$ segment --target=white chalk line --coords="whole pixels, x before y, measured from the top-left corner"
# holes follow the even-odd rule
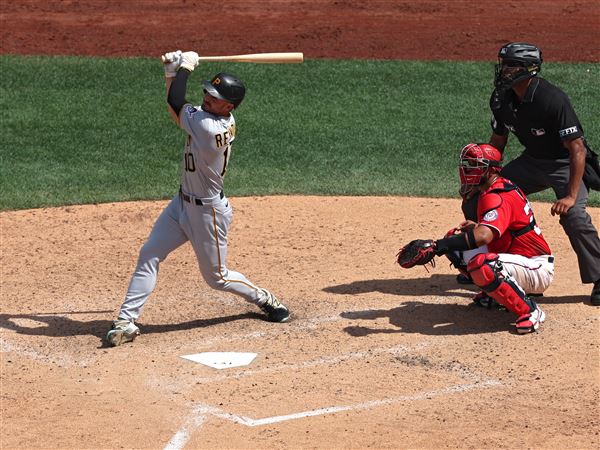
[[[176,450],[184,448],[184,447],[191,437],[191,434],[197,429],[198,429],[205,419],[205,415],[195,415],[190,418],[171,439],[164,448],[164,450]]]
[[[483,389],[502,385],[500,381],[490,379],[479,383],[472,383],[456,385],[441,389],[423,392],[412,395],[406,395],[383,399],[373,400],[356,404],[335,406],[258,419],[232,414],[217,408],[206,405],[197,405],[192,416],[168,443],[164,450],[179,450],[183,449],[191,437],[192,433],[203,423],[208,416],[212,416],[245,426],[254,427],[310,417],[332,414],[347,411],[363,410],[386,406],[408,401],[415,401],[478,389]]]
[[[407,395],[384,399],[374,400],[351,405],[345,405],[329,407],[295,413],[258,419],[254,419],[225,412],[217,408],[214,408],[204,405],[199,406],[198,411],[203,418],[208,414],[240,424],[252,427],[271,424],[308,417],[331,414],[346,411],[371,409],[376,407],[385,406],[407,401],[414,401],[446,395],[464,392],[475,389],[480,389],[502,385],[498,380],[488,380],[482,383],[471,383],[452,386],[437,390],[423,392],[412,395]]]
[[[194,431],[198,429],[208,416],[212,416],[246,426],[253,427],[309,417],[323,415],[352,410],[363,410],[397,403],[405,401],[412,401],[444,395],[502,385],[499,381],[491,379],[484,379],[479,375],[469,371],[466,367],[459,365],[439,366],[438,369],[458,374],[470,380],[470,382],[437,390],[423,392],[412,395],[376,400],[350,405],[334,406],[289,414],[256,419],[227,412],[215,407],[201,404],[195,407],[191,416],[169,442],[165,450],[182,450],[191,437]],[[233,378],[238,378],[271,372],[287,371],[322,365],[328,365],[350,360],[374,356],[387,353],[396,355],[400,355],[420,350],[430,345],[429,341],[422,341],[412,346],[401,345],[392,347],[382,347],[362,352],[350,352],[343,355],[325,357],[290,365],[283,364],[259,370],[247,371],[237,374],[208,377],[198,380],[199,383],[205,383]]]

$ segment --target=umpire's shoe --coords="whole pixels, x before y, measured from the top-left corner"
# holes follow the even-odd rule
[[[264,295],[263,298],[263,302],[258,305],[267,316],[269,321],[282,323],[288,321],[290,317],[290,313],[287,307],[280,302],[275,296],[266,289],[262,289]]]
[[[600,279],[594,283],[594,287],[591,294],[590,300],[592,305],[596,306],[600,306]]]
[[[124,319],[119,319],[114,322],[111,329],[107,334],[106,338],[107,342],[113,346],[117,346],[125,343],[133,341],[140,333],[139,328],[131,321]]]

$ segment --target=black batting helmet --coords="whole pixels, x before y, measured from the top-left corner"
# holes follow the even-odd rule
[[[498,90],[507,90],[515,84],[519,82],[535,76],[540,72],[543,59],[541,50],[533,44],[517,42],[507,44],[500,48],[498,55],[498,63],[495,68],[495,85]]]
[[[209,81],[204,81],[203,86],[204,90],[217,99],[224,100],[232,104],[236,107],[241,103],[245,95],[245,86],[238,78],[233,75],[225,73],[218,73]]]

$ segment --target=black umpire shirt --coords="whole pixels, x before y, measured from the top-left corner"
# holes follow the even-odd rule
[[[569,157],[569,152],[563,145],[563,141],[583,137],[583,130],[575,112],[567,95],[560,89],[543,78],[534,77],[531,82],[521,103],[511,88],[500,99],[494,90],[489,103],[493,114],[491,125],[494,133],[505,137],[509,131],[514,133],[518,140],[525,148],[524,153],[534,158],[541,159],[557,159]]]

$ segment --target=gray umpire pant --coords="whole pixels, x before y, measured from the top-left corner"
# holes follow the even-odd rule
[[[574,206],[565,215],[561,215],[559,221],[570,241],[571,245],[577,256],[581,280],[585,283],[593,283],[600,280],[600,239],[590,216],[586,210],[589,193],[587,188],[582,181]],[[569,169],[569,159],[548,160],[536,159],[523,154],[506,165],[500,174],[518,185],[526,195],[552,188],[557,199],[566,196],[570,174]],[[478,195],[463,203],[462,210],[466,219],[477,221],[477,205]]]

